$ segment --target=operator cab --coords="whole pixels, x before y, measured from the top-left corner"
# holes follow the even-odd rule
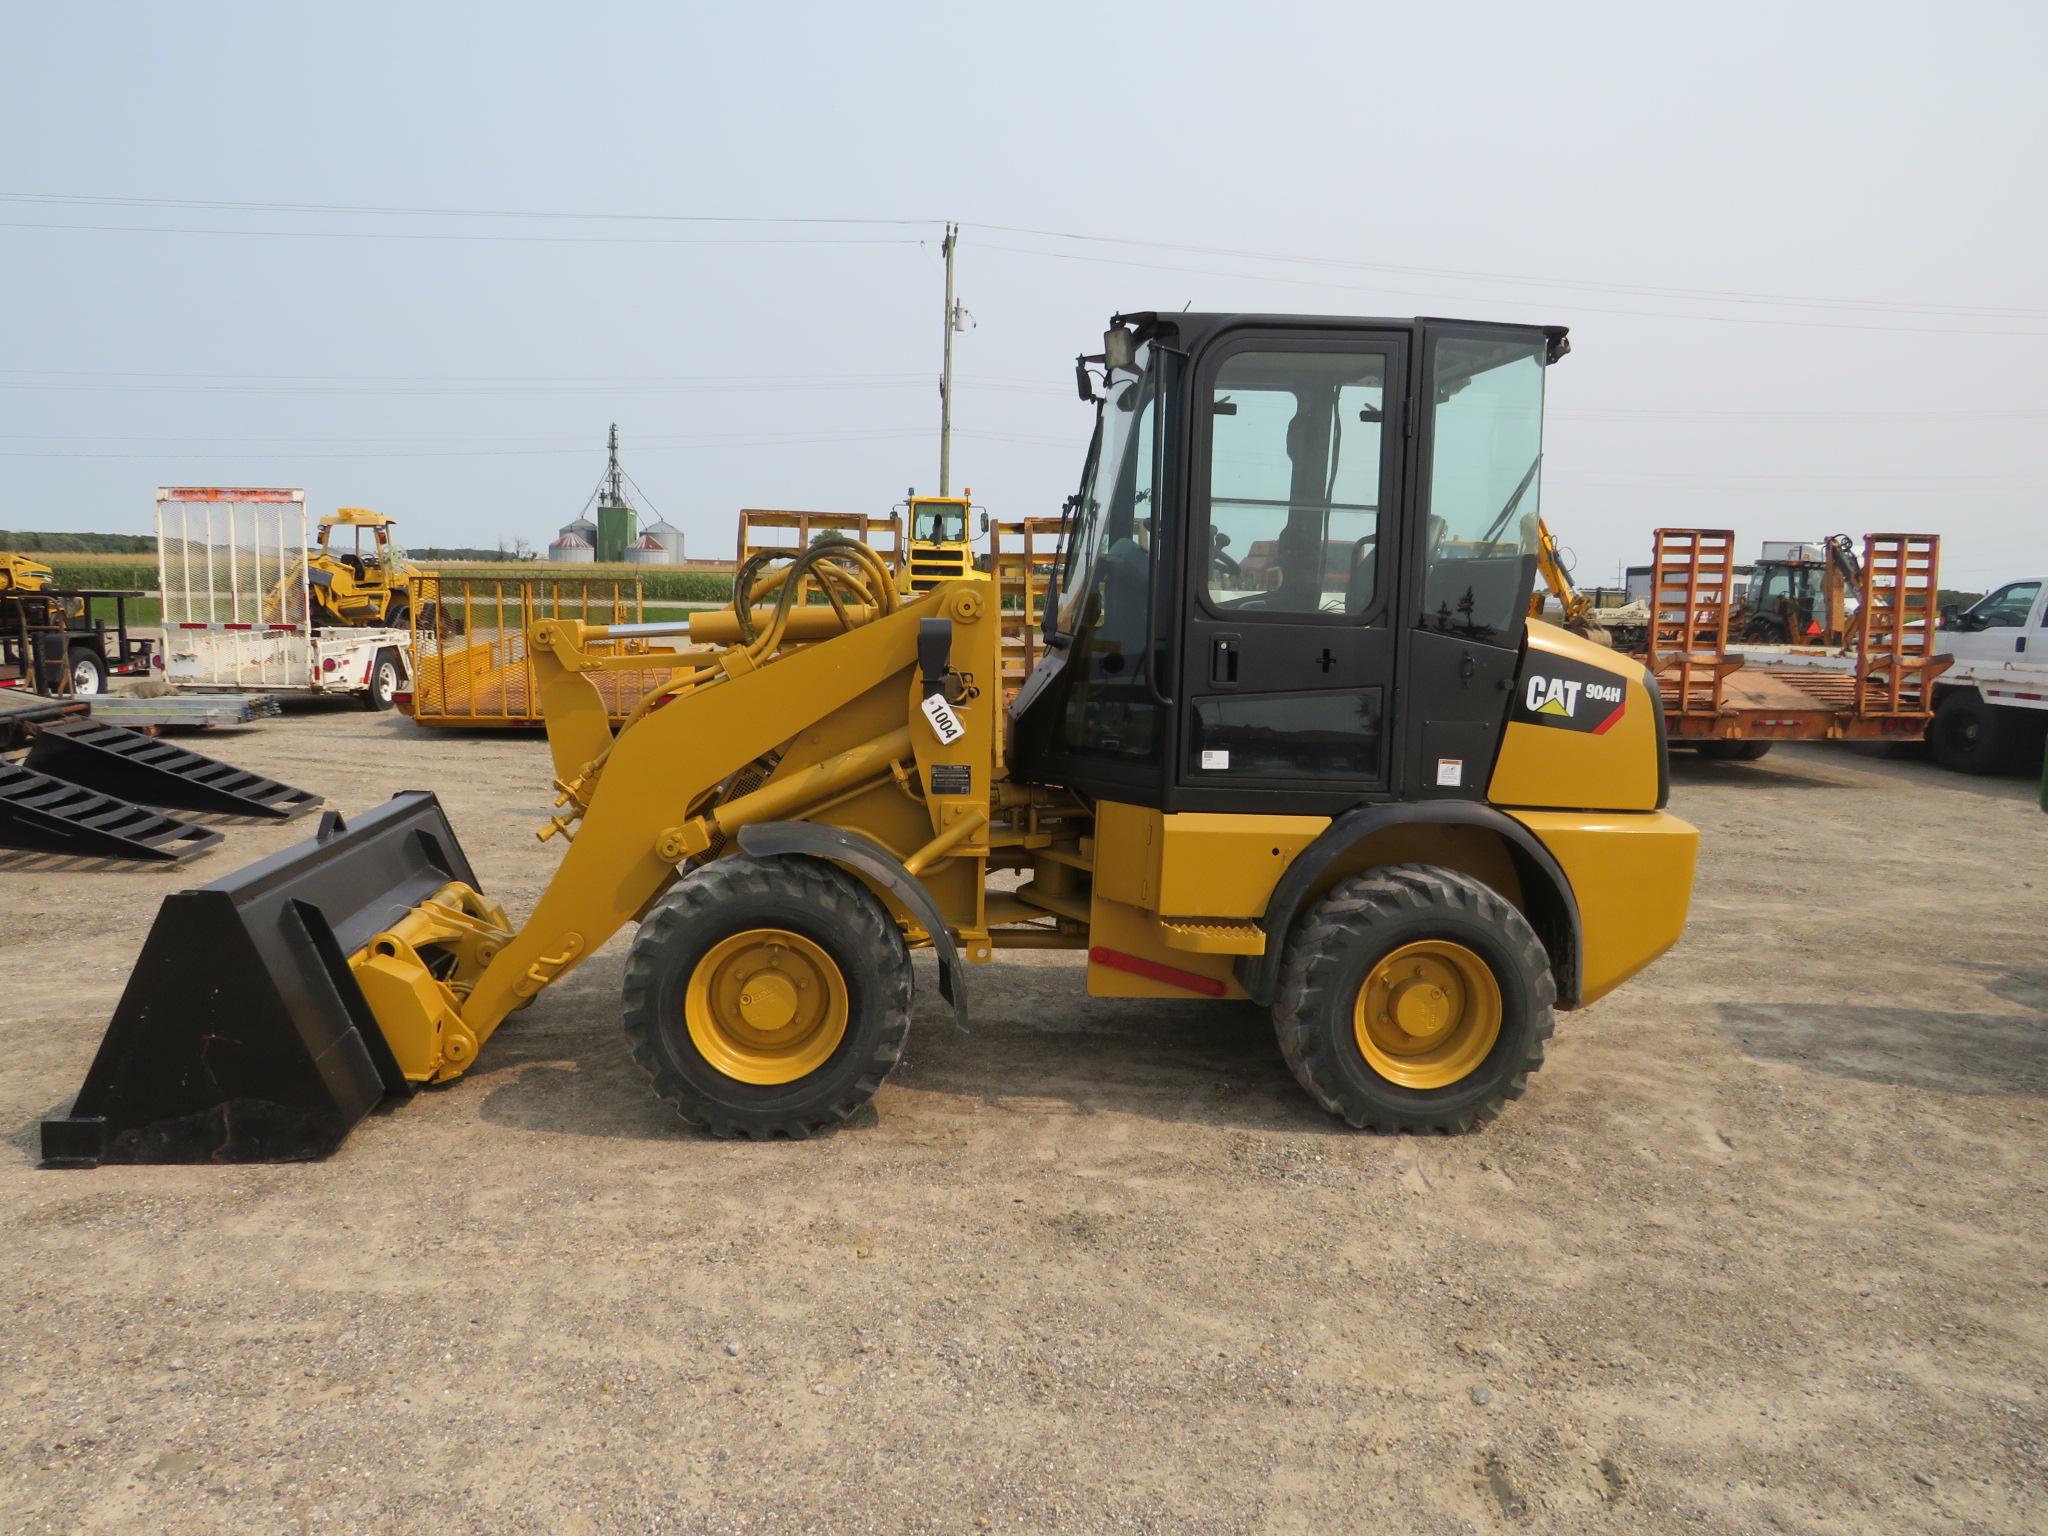
[[[1047,654],[1014,703],[1015,751],[1025,773],[1094,794],[1166,810],[1332,812],[1372,800],[1482,797],[1507,714],[1537,565],[1544,370],[1567,351],[1564,329],[1456,321],[1149,314],[1118,317],[1100,353],[1076,368],[1098,420],[1079,491],[1069,502],[1057,585],[1046,601]]]
[[[921,543],[964,543],[967,539],[967,513],[969,504],[965,499],[912,498],[909,503],[911,510],[911,538]]]
[[[364,508],[338,508],[336,513],[321,520],[317,536],[318,548],[349,567],[358,581],[367,579],[371,573],[404,560],[403,551],[398,548],[391,532],[395,520]],[[352,529],[352,544],[338,549],[332,538],[336,528]],[[371,537],[365,540],[366,529]]]

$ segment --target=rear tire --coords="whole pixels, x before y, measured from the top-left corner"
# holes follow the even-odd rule
[[[364,707],[375,712],[386,711],[393,707],[400,680],[400,668],[397,652],[387,648],[378,650],[371,664],[369,682],[361,696]]]
[[[67,655],[72,694],[78,697],[94,697],[107,692],[108,674],[104,661],[98,654],[84,647],[72,647]]]
[[[1324,1108],[1355,1128],[1379,1132],[1464,1132],[1496,1116],[1503,1102],[1521,1096],[1553,1030],[1555,989],[1547,955],[1528,921],[1495,891],[1459,871],[1428,865],[1401,865],[1344,880],[1306,914],[1288,941],[1273,1013],[1280,1049],[1299,1082]]]
[[[1928,731],[1928,740],[1937,764],[1952,771],[1976,775],[1994,773],[2007,762],[2011,732],[2007,730],[1999,709],[1987,703],[1975,689],[1944,689]]]
[[[633,1058],[686,1124],[720,1137],[801,1138],[844,1121],[870,1100],[901,1057],[909,1026],[913,982],[907,947],[885,908],[865,887],[826,863],[804,858],[755,859],[735,853],[687,873],[653,907],[632,944],[624,988],[624,1027]]]

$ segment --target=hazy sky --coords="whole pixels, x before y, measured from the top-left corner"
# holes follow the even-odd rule
[[[1090,422],[1071,390],[1071,361],[1120,307],[1447,314],[1570,324],[1576,351],[1553,373],[1544,511],[1588,582],[1645,559],[1655,525],[1735,526],[1741,539],[1937,530],[1952,586],[2048,569],[2048,328],[2041,6],[1082,5],[143,5],[10,6],[0,64],[0,527],[147,532],[157,483],[303,485],[315,510],[360,503],[398,515],[413,545],[544,541],[585,502],[616,419],[630,473],[701,555],[727,555],[740,505],[882,510],[909,485],[936,489],[942,220],[963,221],[959,290],[978,327],[959,339],[955,473],[997,517],[1052,513],[1074,485]],[[186,204],[319,205],[303,213]]]

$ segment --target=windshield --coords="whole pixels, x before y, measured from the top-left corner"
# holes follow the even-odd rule
[[[1147,346],[1138,347],[1135,369],[1111,371],[1070,534],[1058,629],[1069,638],[1069,659],[1061,675],[1064,692],[1052,738],[1055,749],[1143,762],[1155,761],[1167,722],[1148,662],[1155,541],[1156,399],[1172,385],[1158,381]]]
[[[914,510],[912,522],[912,538],[919,542],[956,543],[966,542],[966,521],[964,504],[919,504]]]
[[[1435,408],[1430,468],[1422,623],[1429,630],[1502,644],[1514,643],[1533,582],[1539,515],[1544,349],[1540,340],[1446,338],[1436,346],[1431,378]]]
[[[1076,631],[1094,583],[1098,563],[1109,548],[1123,540],[1137,540],[1141,546],[1150,544],[1150,472],[1128,477],[1124,469],[1132,444],[1143,435],[1143,452],[1149,457],[1152,382],[1144,372],[1118,369],[1110,373],[1074,519],[1069,535],[1069,555],[1059,615],[1059,629],[1070,635]],[[1142,371],[1150,348],[1140,347],[1137,366]],[[1141,503],[1145,511],[1142,519],[1136,515]]]

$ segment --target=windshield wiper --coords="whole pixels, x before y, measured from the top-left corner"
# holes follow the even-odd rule
[[[1542,454],[1540,449],[1519,483],[1495,519],[1479,542],[1484,545],[1493,543],[1514,513],[1536,476],[1541,462]]]

